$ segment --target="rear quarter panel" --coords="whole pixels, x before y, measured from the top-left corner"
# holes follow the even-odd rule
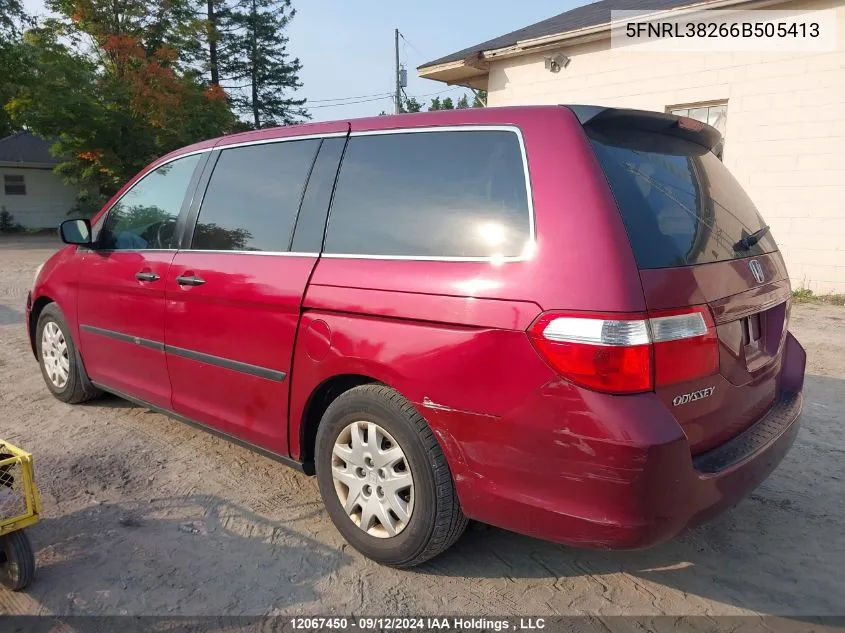
[[[305,312],[300,323],[292,374],[291,397],[291,455],[301,457],[300,426],[310,395],[322,384],[334,376],[352,374],[371,377],[394,388],[413,403],[425,417],[427,411],[426,404],[495,419],[513,408],[529,393],[549,379],[551,372],[533,350],[523,330],[541,311],[533,303],[475,299],[468,297],[440,297],[419,293],[391,292],[349,288],[341,289],[312,283],[305,297]],[[438,433],[441,443],[450,443],[448,438]],[[341,260],[324,260],[340,267]]]

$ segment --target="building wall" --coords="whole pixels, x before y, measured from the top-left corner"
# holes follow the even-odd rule
[[[60,222],[68,218],[68,212],[75,204],[77,191],[75,187],[64,184],[59,176],[55,175],[50,169],[43,169],[0,166],[0,207],[5,207],[14,217],[14,222],[28,228],[56,228]],[[26,195],[5,195],[3,175],[24,175],[26,187]]]
[[[491,63],[488,85],[488,105],[583,103],[664,111],[668,106],[727,100],[727,123],[724,161],[750,195],[771,227],[784,255],[794,287],[807,287],[816,292],[845,292],[845,2],[793,2],[770,8],[785,9],[836,9],[838,51],[827,53],[647,53],[611,48],[608,40],[561,49],[572,59],[568,67],[555,74],[545,70],[542,53]]]

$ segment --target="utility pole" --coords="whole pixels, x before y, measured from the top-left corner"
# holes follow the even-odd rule
[[[399,51],[399,31],[397,27],[395,30],[395,114],[401,114],[401,97],[400,74]]]

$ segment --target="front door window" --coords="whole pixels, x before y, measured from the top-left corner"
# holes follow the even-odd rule
[[[177,248],[176,224],[187,188],[201,155],[195,154],[165,164],[150,172],[130,188],[111,208],[98,238],[98,248],[102,250],[168,250]]]

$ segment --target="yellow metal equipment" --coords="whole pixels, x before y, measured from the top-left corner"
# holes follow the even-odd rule
[[[34,480],[32,455],[0,439],[0,582],[14,590],[22,589],[28,585],[34,574],[34,556],[28,538],[22,529],[38,522],[41,514],[41,506],[40,497]]]

